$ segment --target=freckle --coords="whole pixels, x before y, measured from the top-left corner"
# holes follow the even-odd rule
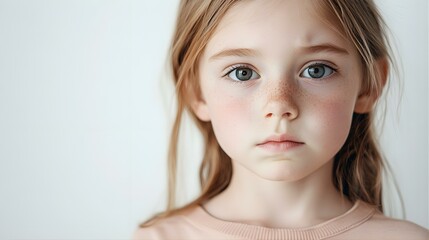
[[[299,98],[297,97],[305,99],[306,98],[306,94],[295,85],[297,84],[287,84],[281,83],[276,86],[273,86],[265,87],[262,92],[261,90],[258,97],[264,96],[268,99],[272,101],[279,101],[290,100],[292,96],[294,99]],[[283,84],[285,85],[280,85]]]

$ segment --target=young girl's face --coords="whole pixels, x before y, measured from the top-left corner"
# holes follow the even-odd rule
[[[200,119],[211,121],[219,144],[235,163],[266,179],[274,180],[293,181],[304,178],[332,160],[344,143],[350,129],[352,117],[362,81],[361,65],[356,51],[349,41],[341,37],[338,32],[322,22],[310,0],[266,0],[262,1],[241,1],[232,7],[223,18],[207,45],[199,63],[199,75],[203,100],[196,104],[195,110]]]

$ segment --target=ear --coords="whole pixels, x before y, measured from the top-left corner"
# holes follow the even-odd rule
[[[389,66],[387,59],[383,57],[375,62],[376,66],[374,66],[378,69],[379,75],[377,80],[381,82],[381,87],[378,92],[375,93],[367,92],[362,93],[359,95],[355,105],[354,111],[355,113],[359,113],[361,114],[370,112],[372,110],[375,103],[380,96],[385,85],[387,81]]]
[[[196,100],[192,100],[191,105],[192,110],[197,117],[202,121],[203,121],[207,122],[211,120],[207,105],[205,101],[201,99],[194,99]]]
[[[199,119],[202,121],[207,122],[211,120],[207,104],[203,98],[202,93],[198,94],[197,95],[196,91],[199,91],[194,88],[190,87],[187,86],[188,91],[189,95],[189,100],[191,109],[193,112],[197,117]]]

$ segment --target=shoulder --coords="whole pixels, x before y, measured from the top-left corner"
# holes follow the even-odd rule
[[[414,223],[404,220],[396,219],[387,217],[381,213],[377,212],[366,222],[356,229],[362,232],[362,236],[367,235],[369,240],[369,238],[380,239],[413,239],[417,240],[420,239],[425,240],[429,239],[429,231],[426,229]]]
[[[387,239],[385,240],[408,239],[418,240],[420,239],[425,240],[429,239],[429,231],[426,229],[416,224],[409,221],[397,219],[385,216],[384,214],[376,209],[378,208],[360,201],[359,208],[355,211],[364,216],[363,221],[358,221],[349,227],[349,229],[331,238],[332,239],[365,239],[369,240],[374,239],[380,240]]]
[[[202,223],[203,219],[198,217],[198,207],[194,207],[185,211],[163,218],[157,220],[147,226],[136,229],[133,235],[132,240],[143,240],[172,239],[231,239],[231,237],[218,232]]]
[[[389,230],[389,239],[429,239],[429,231],[426,229],[416,224],[409,221],[391,218],[384,215],[380,213],[376,213],[373,217],[369,223],[374,227]]]
[[[162,239],[170,239],[177,236],[177,231],[186,229],[190,227],[189,224],[183,216],[184,215],[175,215],[160,219],[159,219],[148,225],[140,228],[136,229],[133,235],[133,240]]]

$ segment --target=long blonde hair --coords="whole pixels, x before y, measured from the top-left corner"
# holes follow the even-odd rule
[[[224,152],[217,142],[210,122],[204,122],[198,119],[190,107],[191,97],[200,97],[200,89],[198,77],[198,62],[205,47],[220,21],[227,12],[238,0],[213,0],[209,1],[193,0],[181,0],[170,55],[177,100],[177,111],[170,138],[168,156],[168,202],[166,211],[156,215],[139,226],[142,227],[150,225],[159,219],[170,216],[203,203],[220,193],[229,185],[232,174],[232,166],[230,157]],[[359,54],[363,67],[363,74],[362,93],[378,98],[381,94],[383,87],[383,83],[380,79],[382,74],[377,64],[377,60],[384,59],[392,63],[389,53],[389,46],[385,31],[386,27],[375,5],[372,0],[319,0],[314,2],[316,8],[322,10],[321,16],[328,24],[353,43]],[[336,155],[334,161],[332,180],[336,188],[351,201],[361,200],[374,205],[383,211],[381,191],[381,177],[384,164],[374,133],[374,112],[362,114],[354,114],[349,135],[344,145]],[[201,132],[205,145],[204,154],[200,168],[200,174],[201,193],[196,199],[182,207],[176,209],[175,202],[178,149],[181,123],[185,112],[188,112]]]

